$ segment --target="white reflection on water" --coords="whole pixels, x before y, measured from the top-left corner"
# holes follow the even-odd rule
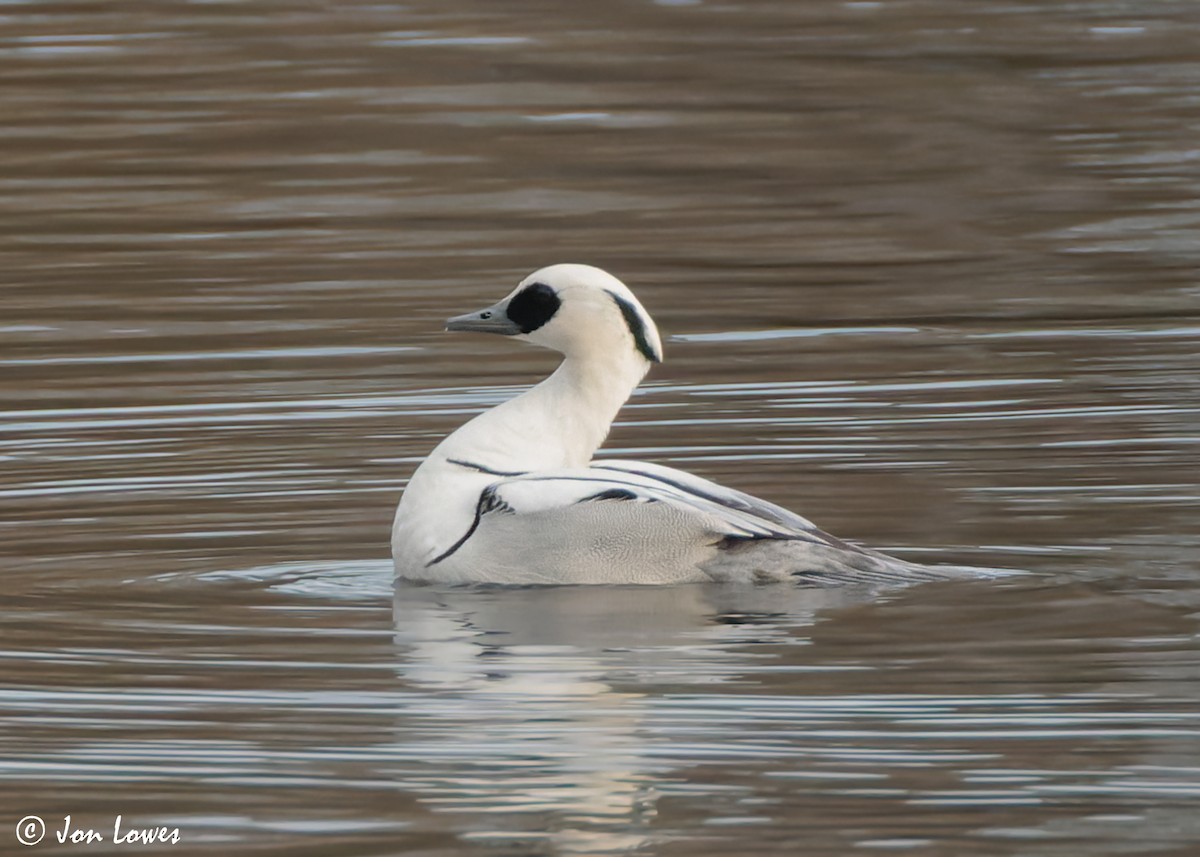
[[[661,702],[640,686],[645,683],[700,687],[731,682],[753,668],[754,655],[738,650],[738,643],[771,639],[781,644],[804,645],[795,632],[821,607],[855,602],[866,594],[847,590],[812,593],[798,590],[688,587],[579,587],[483,590],[421,588],[401,585],[396,592],[394,611],[401,676],[422,690],[409,712],[425,722],[421,739],[427,759],[457,764],[410,783],[428,803],[447,811],[490,813],[555,813],[561,822],[545,834],[564,853],[613,852],[646,844],[662,780],[682,761],[667,746],[680,736],[659,726]],[[755,624],[748,617],[778,615],[788,612],[787,630]],[[506,831],[485,824],[467,839],[503,839]],[[403,743],[411,740],[412,721],[407,719],[398,736]],[[720,731],[720,720],[706,724],[704,732]]]

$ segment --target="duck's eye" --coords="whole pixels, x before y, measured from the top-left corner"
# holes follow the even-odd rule
[[[551,319],[562,303],[552,288],[542,283],[535,283],[522,290],[510,301],[506,309],[506,316],[526,334],[538,329]]]

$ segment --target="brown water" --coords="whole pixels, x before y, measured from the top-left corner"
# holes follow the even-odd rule
[[[57,845],[65,814],[76,828],[178,826],[173,853],[511,855],[657,854],[1190,855],[1200,844],[1200,26],[1194,4],[1156,1],[439,3],[164,2],[0,3],[0,853],[129,853],[140,845]],[[391,589],[386,531],[403,480],[440,436],[550,370],[553,356],[500,341],[441,334],[440,320],[496,300],[529,270],[557,260],[599,263],[631,283],[667,336],[667,359],[624,412],[607,451],[681,466],[795,508],[835,533],[913,557],[1021,567],[1035,574],[1003,581],[921,587],[876,598],[752,589],[441,591]],[[20,849],[12,832],[24,815],[42,815],[51,830],[38,848]]]

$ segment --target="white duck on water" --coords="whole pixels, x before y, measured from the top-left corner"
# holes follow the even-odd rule
[[[442,441],[416,470],[399,503],[392,531],[392,551],[398,578],[453,583],[556,584],[662,584],[705,581],[794,582],[804,585],[900,584],[977,574],[979,570],[914,564],[844,542],[784,508],[676,469],[645,462],[592,459],[617,413],[653,364],[662,361],[662,346],[656,325],[631,291],[617,278],[593,266],[561,263],[532,273],[508,296],[490,308],[449,319],[446,330],[488,332],[515,337],[559,351],[565,357],[557,370],[535,387],[477,416]]]

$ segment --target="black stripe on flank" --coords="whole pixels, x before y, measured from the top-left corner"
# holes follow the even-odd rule
[[[497,496],[494,487],[490,486],[481,493],[474,514],[474,518],[466,533],[447,550],[427,564],[427,568],[437,564],[452,555],[464,545],[477,529],[484,514],[493,511],[512,511],[511,507]]]
[[[500,471],[472,462],[456,459],[447,459],[448,463],[477,471],[484,474],[502,477],[515,477],[525,475],[525,472],[512,472]]]
[[[670,486],[684,493],[689,494],[741,513],[754,515],[776,532],[770,536],[754,536],[753,539],[766,538],[789,540],[803,540],[824,544],[851,553],[864,554],[868,553],[863,548],[844,541],[815,527],[804,529],[802,535],[774,529],[781,524],[765,517],[752,506],[725,498],[696,488],[663,476],[642,471],[608,467],[602,464],[593,464],[593,469],[605,469],[618,473],[631,473]],[[734,546],[730,543],[726,548]]]
[[[618,473],[625,473],[632,474],[670,486],[686,494],[690,494],[721,506],[745,513],[749,512],[753,513],[753,509],[742,505],[735,505],[724,498],[698,489],[663,476],[642,471],[620,468],[606,467],[602,464],[594,464],[593,469],[605,469]]]
[[[604,500],[621,500],[626,501],[638,499],[638,495],[631,491],[619,488],[610,488],[576,502],[586,502]]]
[[[617,478],[607,478],[596,476],[536,476],[526,475],[521,482],[556,481],[578,481],[604,483],[608,483],[620,485],[630,485],[629,480],[624,480]]]
[[[743,535],[739,534],[728,534],[723,536],[712,545],[723,551],[734,550],[747,545],[765,541],[808,541],[801,536],[772,534],[768,535],[750,534]]]
[[[815,528],[809,531],[811,534],[824,541],[832,547],[851,553],[866,554],[867,552],[862,548],[856,545],[849,543],[818,528]]]
[[[750,543],[762,541],[800,541],[834,548],[848,553],[867,555],[866,551],[857,546],[842,540],[822,530],[814,528],[804,531],[800,534],[780,533],[773,533],[769,535],[760,535],[756,534],[744,535],[731,534],[723,537],[714,545],[722,550],[729,550],[736,549]]]
[[[610,296],[618,306],[634,339],[637,350],[651,363],[661,363],[661,356],[654,348],[649,340],[646,326],[636,307],[627,300],[614,293],[609,291]]]

